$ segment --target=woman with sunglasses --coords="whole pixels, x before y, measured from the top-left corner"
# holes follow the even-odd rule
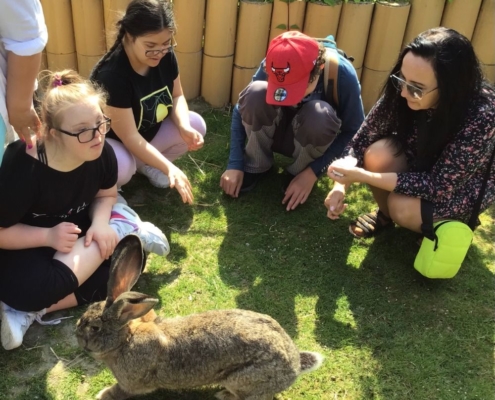
[[[25,332],[34,320],[45,323],[41,318],[44,314],[105,298],[111,256],[118,241],[128,234],[135,233],[142,239],[144,251],[165,255],[168,251],[168,243],[162,232],[152,224],[141,221],[135,212],[124,204],[115,204],[117,196],[117,165],[114,152],[104,139],[111,122],[103,113],[106,95],[72,71],[67,70],[50,76],[47,91],[43,99],[41,113],[43,123],[41,139],[31,138],[36,145],[30,146],[18,139],[7,147],[0,170],[0,297],[1,341],[4,348],[9,350],[21,345]]]
[[[182,90],[177,61],[173,49],[175,45],[174,36],[176,29],[171,3],[166,0],[132,0],[128,6],[125,15],[117,23],[118,33],[115,43],[97,64],[91,74],[91,78],[103,86],[109,94],[108,106],[108,114],[112,121],[111,129],[108,136],[117,156],[119,174],[118,183],[119,187],[127,183],[136,170],[147,177],[152,185],[161,188],[172,187],[177,189],[185,203],[191,204],[193,200],[191,185],[185,174],[171,162],[187,152],[200,149],[203,145],[206,126],[201,116],[189,110]]]
[[[357,159],[357,166],[345,166],[345,161],[338,160],[328,168],[328,176],[336,182],[325,201],[329,219],[336,219],[345,210],[344,197],[347,187],[354,182],[368,184],[378,207],[376,211],[361,216],[349,226],[351,234],[359,238],[372,236],[395,223],[416,232],[421,232],[421,198],[433,204],[433,220],[454,219],[467,222],[472,212],[495,145],[495,94],[493,88],[483,77],[479,62],[468,39],[452,29],[436,28],[422,33],[403,49],[382,91],[382,95],[349,145],[347,152]],[[481,209],[486,209],[495,199],[495,172],[492,168]]]

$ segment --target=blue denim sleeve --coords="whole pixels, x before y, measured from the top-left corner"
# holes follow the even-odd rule
[[[344,150],[359,128],[364,120],[364,110],[361,97],[361,88],[355,70],[348,60],[340,56],[339,58],[338,81],[338,89],[339,105],[337,113],[342,122],[341,128],[340,132],[324,154],[309,165],[317,177],[325,173],[329,165],[336,159],[341,157]]]
[[[227,170],[232,169],[243,171],[244,157],[243,159],[246,139],[246,134],[239,111],[239,106],[237,103],[233,110],[231,125],[231,130],[230,153],[227,168]],[[265,59],[260,64],[259,68],[253,76],[252,81],[262,80],[266,80],[267,76],[264,70],[263,66]]]
[[[246,138],[246,134],[244,126],[242,124],[240,113],[238,108],[239,106],[237,103],[233,110],[232,116],[231,127],[230,153],[227,168],[227,170],[234,169],[243,171],[244,163],[244,151]]]

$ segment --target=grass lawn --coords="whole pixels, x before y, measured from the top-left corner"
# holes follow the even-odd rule
[[[209,128],[204,149],[176,162],[187,174],[194,187],[195,202],[193,206],[183,205],[176,190],[154,188],[140,175],[124,188],[124,196],[144,220],[150,220],[163,229],[172,244],[168,258],[150,257],[147,268],[134,289],[160,298],[156,311],[163,316],[184,315],[205,310],[238,307],[266,313],[278,320],[301,349],[322,352],[326,358],[321,370],[303,376],[288,390],[277,397],[281,400],[298,399],[494,399],[494,380],[494,225],[495,211],[486,212],[467,257],[457,277],[446,281],[428,281],[413,270],[417,235],[400,228],[390,229],[374,239],[354,240],[347,230],[350,219],[373,208],[370,192],[365,187],[355,186],[348,195],[349,209],[339,221],[327,220],[323,201],[330,185],[328,178],[321,178],[306,204],[288,213],[281,204],[282,167],[289,162],[284,158],[276,158],[278,167],[249,194],[234,200],[222,194],[218,183],[228,157],[230,116],[227,112],[203,110]],[[109,370],[78,349],[74,334],[76,320],[86,308],[80,308],[58,313],[75,317],[53,327],[42,327],[35,323],[28,331],[23,346],[13,351],[0,350],[0,399],[92,399],[99,390],[115,381]],[[215,387],[192,391],[176,392],[160,391],[140,399],[162,399],[194,400],[213,399]]]

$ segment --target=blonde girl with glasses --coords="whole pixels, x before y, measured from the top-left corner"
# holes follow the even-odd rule
[[[117,23],[118,31],[115,43],[97,64],[91,74],[91,78],[107,90],[109,96],[107,112],[112,121],[111,129],[107,136],[117,156],[119,173],[118,186],[121,187],[129,181],[136,170],[147,177],[152,185],[159,188],[174,187],[182,197],[183,202],[191,204],[193,200],[192,187],[186,175],[172,162],[188,151],[194,151],[203,147],[206,125],[201,116],[189,110],[182,89],[177,60],[173,50],[176,44],[174,37],[176,27],[171,2],[164,0],[133,0],[129,4],[123,17]]]
[[[0,295],[1,341],[4,348],[10,350],[21,345],[26,331],[35,320],[43,324],[42,315],[105,298],[111,256],[119,240],[133,232],[141,238],[146,252],[153,252],[164,256],[168,251],[168,243],[162,232],[152,224],[142,222],[134,211],[121,204],[116,204],[117,192],[117,162],[112,148],[104,140],[111,121],[104,115],[106,94],[72,71],[67,70],[48,76],[48,88],[42,100],[41,119],[43,123],[41,139],[32,138],[34,147],[18,139],[7,147],[0,171]]]
[[[422,33],[403,49],[382,91],[382,95],[349,145],[347,152],[357,159],[357,166],[347,166],[340,160],[328,167],[328,176],[336,182],[326,199],[327,217],[336,220],[346,207],[344,200],[346,190],[353,183],[364,183],[369,186],[377,205],[376,211],[358,217],[349,227],[350,233],[358,238],[370,237],[396,224],[416,232],[421,233],[421,201],[433,203],[433,220],[454,219],[465,222],[469,220],[495,146],[495,93],[493,87],[484,79],[479,62],[468,39],[454,30],[445,28],[435,28]],[[485,210],[495,199],[495,168],[491,169],[481,209]]]

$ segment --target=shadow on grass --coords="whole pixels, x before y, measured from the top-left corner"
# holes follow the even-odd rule
[[[135,210],[143,221],[149,221],[161,229],[171,243],[174,251],[168,256],[170,261],[178,265],[187,255],[187,249],[172,241],[173,234],[187,232],[193,220],[193,211],[192,207],[183,203],[177,190],[169,188],[161,189],[153,187],[144,176],[136,174],[128,184],[123,187],[123,196],[127,201],[129,206]]]
[[[418,247],[416,234],[398,227],[384,232],[376,238],[360,241],[353,239],[347,229],[350,220],[371,207],[371,193],[357,189],[349,195],[349,209],[339,221],[328,221],[323,204],[330,183],[324,177],[313,191],[306,204],[291,212],[286,212],[282,204],[281,177],[274,171],[251,192],[236,199],[221,195],[220,202],[227,219],[227,231],[218,253],[219,272],[223,282],[241,291],[236,299],[238,307],[266,313],[277,319],[293,339],[298,337],[304,321],[297,308],[303,299],[315,299],[315,339],[328,350],[327,362],[332,364],[332,349],[340,350],[350,346],[369,352],[371,361],[361,369],[361,374],[341,377],[359,382],[364,398],[401,399],[438,398],[489,398],[493,393],[492,372],[494,367],[493,352],[493,333],[495,326],[491,313],[495,305],[493,273],[486,267],[493,252],[482,251],[473,244],[458,275],[452,280],[428,280],[414,270],[413,263]],[[493,243],[493,229],[476,232],[484,242]],[[226,150],[223,155],[211,153],[212,162],[221,166],[226,164]],[[201,193],[212,193],[224,168],[220,169],[213,186],[201,185]],[[217,143],[217,148],[228,147],[228,132],[222,146]],[[494,218],[495,211],[493,207],[488,212]]]

